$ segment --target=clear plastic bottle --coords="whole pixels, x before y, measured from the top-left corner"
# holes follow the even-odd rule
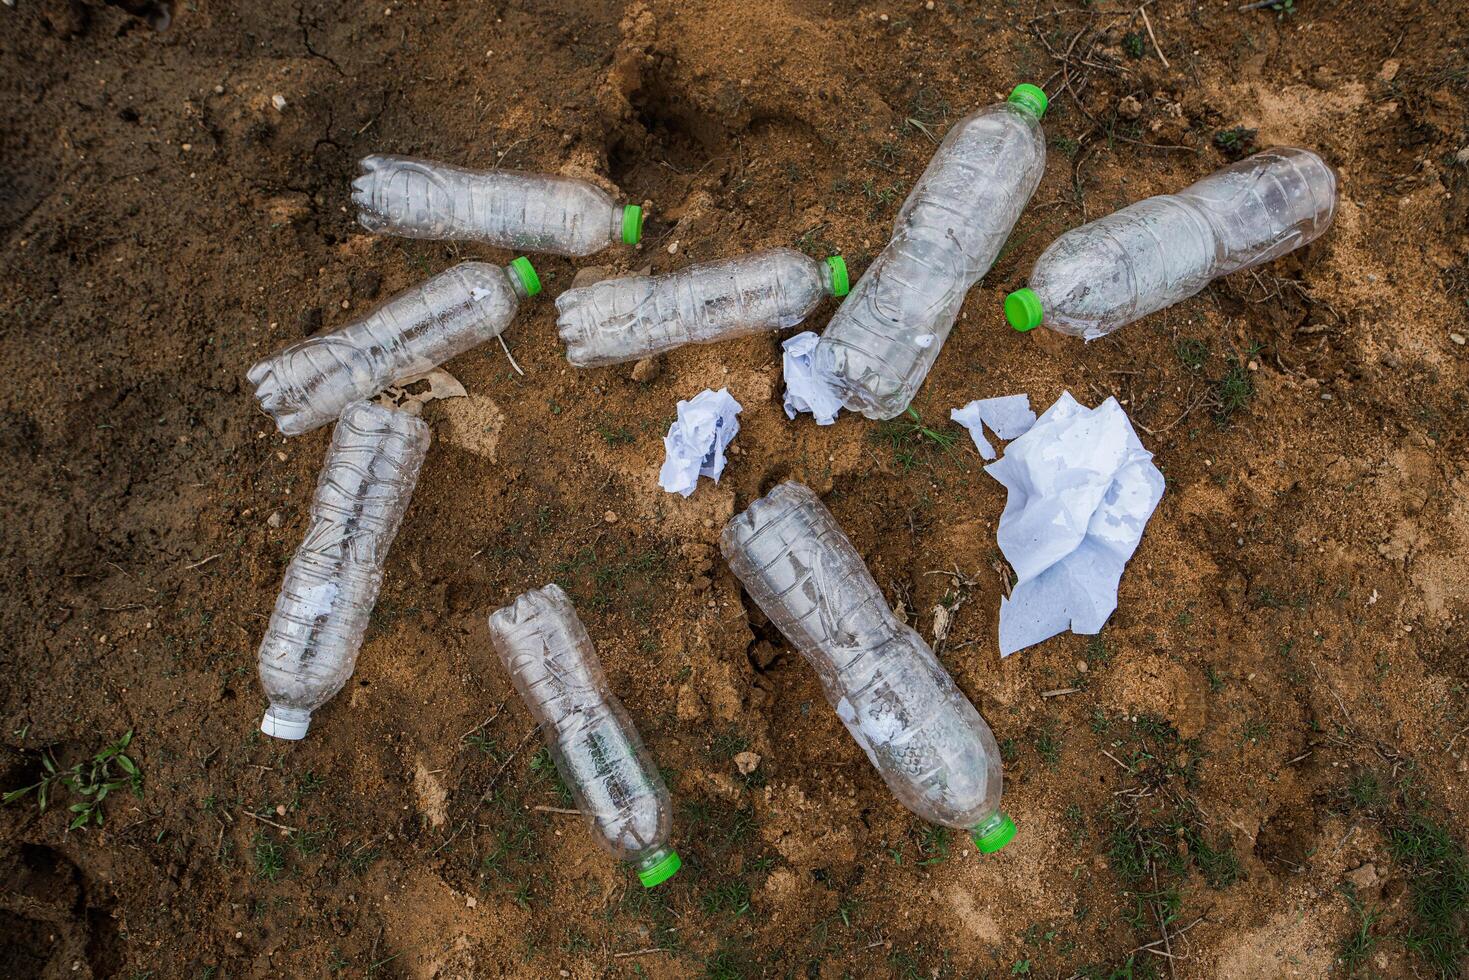
[[[1040,123],[1048,102],[1041,88],[1023,83],[1015,88],[1007,102],[980,110],[953,125],[899,212],[892,239],[855,286],[828,325],[812,356],[813,371],[832,378],[842,392],[846,407],[874,419],[891,419],[906,410],[935,362],[969,290],[988,271],[1040,181],[1045,166],[1045,139]]]
[[[1258,153],[1218,171],[1176,194],[1151,197],[1066,233],[1049,245],[1034,265],[1028,287],[1007,295],[1004,306],[1007,318],[1017,330],[1027,331],[1040,324],[1062,333],[1092,340],[1197,293],[1215,278],[1274,259],[1319,237],[1331,224],[1337,208],[1338,180],[1334,170],[1312,151],[1285,146]]]
[[[374,396],[395,381],[423,373],[500,334],[514,317],[521,299],[537,294],[542,286],[528,259],[521,257],[504,267],[478,262],[464,262],[396,296],[369,315],[330,334],[304,339],[255,364],[246,374],[263,409],[274,418],[281,433],[290,436],[309,431],[335,419],[347,403]]]
[[[514,685],[537,722],[558,769],[600,845],[619,859],[634,865],[644,886],[652,888],[676,874],[682,861],[669,844],[672,817],[669,793],[625,709],[609,688],[595,649],[568,596],[559,586],[552,584],[523,594],[488,617],[491,640]]]
[[[474,241],[510,249],[578,257],[589,255],[616,243],[636,244],[641,238],[643,213],[638,205],[618,206],[606,192],[586,181],[562,176],[502,170],[474,171],[447,164],[395,156],[373,155],[360,161],[364,173],[353,181],[353,200],[360,209],[357,221],[369,231],[423,239]]]
[[[848,291],[847,268],[839,255],[820,262],[788,248],[776,248],[718,262],[698,264],[659,277],[637,276],[605,280],[566,291],[557,298],[559,332],[573,366],[592,367],[634,360],[690,343],[706,343],[790,327],[802,321],[827,296],[843,297]]]
[[[298,740],[305,736],[312,712],[336,694],[351,675],[380,588],[386,555],[406,512],[431,437],[428,424],[413,415],[360,400],[343,409],[319,477],[306,536],[289,565],[258,655],[259,676],[270,703],[260,730],[279,739]]]
[[[808,487],[789,481],[779,485],[729,522],[721,535],[721,551],[748,594],[817,672],[827,699],[897,798],[908,808],[928,821],[970,832],[977,847],[986,854],[1002,847],[1015,835],[1014,823],[998,810],[1003,785],[1000,752],[991,730],[917,633],[896,619],[860,556],[827,509]]]

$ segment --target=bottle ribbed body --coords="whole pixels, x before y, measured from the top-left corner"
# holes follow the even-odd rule
[[[628,714],[608,686],[595,649],[567,594],[553,584],[525,593],[489,617],[490,635],[500,660],[540,729],[559,771],[590,824],[600,845],[618,858],[640,866],[657,860],[667,849],[671,827],[670,796]]]
[[[721,551],[748,594],[817,672],[827,699],[896,797],[911,811],[932,822],[966,830],[975,829],[997,814],[1002,788],[1001,758],[992,732],[919,635],[895,618],[855,548],[814,493],[799,483],[783,483],[732,519],[721,536]]]
[[[1028,283],[1043,311],[1042,326],[1091,340],[1200,292],[1212,279],[1274,259],[1315,239],[1330,226],[1337,208],[1338,188],[1336,173],[1315,152],[1286,146],[1258,153],[1208,176],[1176,194],[1148,198],[1062,235],[1040,255]]]
[[[266,731],[284,737],[301,737],[309,714],[337,693],[350,676],[382,581],[385,558],[408,506],[430,439],[429,427],[420,418],[366,402],[354,402],[341,413],[318,481],[307,532],[289,565],[257,657],[260,677],[271,706],[266,722],[279,721],[286,730],[298,724],[300,733]]]
[[[373,155],[360,161],[364,173],[353,181],[353,199],[359,208],[358,222],[369,231],[423,239],[474,241],[509,249],[584,257],[623,239],[624,210],[606,192],[586,181],[561,176],[502,170],[475,171],[443,163],[395,156]]]
[[[717,262],[696,264],[662,276],[634,276],[605,280],[564,292],[557,299],[559,333],[567,348],[568,362],[581,368],[631,361],[691,343],[707,343],[790,327],[804,320],[830,291],[828,266],[791,249],[777,248]]]
[[[334,420],[349,402],[374,396],[396,380],[423,373],[498,335],[514,317],[521,297],[512,278],[502,266],[467,261],[395,296],[377,310],[331,334],[307,338],[255,364],[246,375],[263,409],[273,417],[283,435],[297,435]]]
[[[953,126],[900,211],[891,241],[851,291],[827,327],[813,355],[813,367],[834,377],[843,390],[846,407],[878,420],[896,417],[908,407],[936,360],[970,288],[989,270],[1042,177],[1045,161],[1045,142],[1038,115],[1017,105],[1005,103],[980,110]]]

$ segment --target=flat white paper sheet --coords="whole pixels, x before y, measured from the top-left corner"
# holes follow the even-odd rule
[[[665,437],[665,461],[660,471],[659,484],[663,489],[689,497],[693,492],[700,476],[711,477],[717,482],[726,464],[725,450],[739,430],[738,414],[743,408],[724,388],[717,391],[706,389],[690,400],[678,402],[676,419]]]
[[[1019,578],[1008,599],[1002,599],[999,620],[999,646],[1003,657],[1069,629],[1078,634],[1097,634],[1116,606],[1119,580],[1164,490],[1164,478],[1141,443],[1121,406],[1111,397],[1094,410],[1081,406],[1067,391],[1022,435],[1009,444],[1003,457],[984,469],[1010,491],[998,528],[998,545]]]
[[[1035,424],[1036,416],[1029,406],[1028,394],[1012,395],[973,401],[962,407],[951,410],[950,418],[967,429],[978,451],[984,459],[991,460],[996,458],[996,452],[984,435],[983,429],[986,425],[999,439],[1010,440],[1021,436]]]
[[[819,425],[832,425],[844,404],[834,380],[813,369],[811,356],[820,338],[817,333],[806,331],[787,339],[783,344],[783,373],[786,385],[784,409],[789,419],[795,419],[800,412],[811,413]]]

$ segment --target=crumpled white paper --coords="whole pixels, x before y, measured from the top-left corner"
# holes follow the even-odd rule
[[[951,410],[950,418],[967,429],[978,451],[984,459],[991,460],[996,458],[996,452],[983,433],[983,427],[987,426],[999,439],[1010,440],[1021,436],[1033,426],[1037,418],[1029,406],[1028,394],[1019,394],[972,401],[963,407]]]
[[[999,620],[999,644],[1002,657],[1069,629],[1078,634],[1097,634],[1116,606],[1119,580],[1164,490],[1164,478],[1141,443],[1123,409],[1112,397],[1093,410],[1078,404],[1067,391],[1024,434],[1009,444],[1003,457],[984,469],[1010,491],[998,528],[998,545],[1019,578],[1008,599],[1002,599]]]
[[[700,476],[709,476],[717,482],[726,464],[725,449],[739,431],[738,415],[743,407],[723,388],[717,391],[706,389],[690,400],[678,402],[676,419],[665,437],[665,460],[659,475],[659,484],[663,489],[689,497],[693,492]]]
[[[812,365],[811,356],[820,338],[817,333],[806,331],[791,337],[783,342],[783,373],[786,385],[784,409],[789,419],[795,419],[800,412],[811,413],[818,425],[832,425],[843,406],[843,401],[833,380],[817,371]]]

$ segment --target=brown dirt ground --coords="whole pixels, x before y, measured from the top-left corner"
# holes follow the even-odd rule
[[[42,814],[30,798],[0,810],[0,970],[14,976],[947,976],[1102,976],[1134,959],[1136,976],[1326,976],[1359,921],[1341,887],[1380,914],[1364,968],[1384,977],[1433,972],[1398,938],[1414,929],[1412,866],[1389,851],[1389,834],[1414,806],[1463,840],[1469,806],[1465,628],[1469,528],[1465,325],[1469,236],[1469,5],[1295,0],[1294,14],[1158,0],[1147,8],[1167,69],[1132,5],[721,0],[540,4],[381,0],[377,4],[124,0],[21,0],[0,10],[0,224],[4,451],[0,787],[31,782],[44,748],[70,766],[130,728],[145,790],[108,799],[106,826],[66,833],[68,794]],[[916,407],[947,433],[947,409],[975,397],[1025,391],[1042,407],[1068,388],[1085,402],[1122,398],[1170,482],[1100,642],[1065,636],[1000,662],[994,640],[1001,575],[993,534],[1004,496],[974,455],[848,417],[829,429],[784,421],[776,336],[674,352],[646,385],[619,369],[575,371],[560,356],[550,298],[573,278],[573,262],[538,258],[549,297],[528,304],[508,335],[525,377],[492,345],[448,364],[471,397],[428,406],[435,439],[354,677],[298,746],[262,738],[254,653],[285,564],[298,542],[328,431],[283,440],[253,404],[242,375],[261,354],[338,324],[456,260],[503,252],[364,236],[345,207],[356,159],[377,151],[585,175],[653,207],[644,246],[591,261],[660,270],[778,243],[843,250],[860,273],[924,163],[947,124],[1023,80],[1048,81],[1050,163],[1008,251],[972,296]],[[712,546],[724,518],[785,476],[821,491],[892,599],[931,637],[934,606],[963,597],[941,657],[1007,746],[1007,804],[1022,834],[994,859],[932,832],[894,802],[822,700],[812,672],[749,610]],[[1336,226],[1316,245],[1091,344],[1010,332],[998,308],[1044,245],[1063,229],[1217,169],[1234,126],[1254,130],[1253,145],[1312,145],[1340,168],[1344,199]],[[524,738],[530,724],[487,646],[486,613],[551,578],[571,588],[615,685],[670,779],[686,871],[650,899],[557,806],[557,786]],[[747,407],[725,481],[681,501],[656,489],[661,437],[678,398],[725,384]],[[1175,960],[1153,954],[1163,911]],[[743,779],[731,759],[743,750],[761,759]]]

